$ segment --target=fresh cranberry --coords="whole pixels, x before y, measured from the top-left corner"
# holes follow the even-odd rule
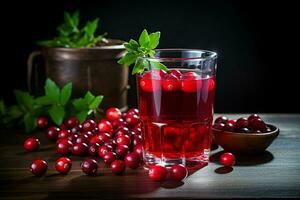
[[[67,130],[68,129],[66,125],[62,123],[59,127],[60,130]]]
[[[66,138],[69,140],[73,143],[76,143],[76,139],[78,138],[78,134],[74,134],[73,133],[69,134],[70,135]]]
[[[235,126],[237,120],[235,119],[231,119],[233,120],[228,120],[227,123],[231,123],[232,124]]]
[[[38,117],[37,120],[37,127],[41,129],[43,129],[47,127],[48,125],[48,118],[46,117],[40,116],[42,117]]]
[[[76,145],[75,143],[71,149],[72,154],[78,156],[83,156],[87,153],[88,149],[88,145],[85,143],[77,143]]]
[[[106,112],[106,118],[111,121],[117,120],[121,118],[122,113],[121,112],[118,108],[112,107],[113,108],[109,108]]]
[[[181,87],[182,91],[187,92],[196,92],[201,90],[202,84],[202,82],[199,78],[198,80],[198,75],[194,72],[188,72],[184,74],[183,74],[181,82]]]
[[[235,129],[237,132],[241,131],[241,129],[245,128],[249,128],[248,127],[249,124],[247,118],[240,118],[236,121],[235,125]]]
[[[31,173],[35,175],[35,176],[39,176],[39,177],[44,175],[46,173],[48,166],[47,162],[43,160],[35,160],[31,163],[30,168]]]
[[[151,166],[150,166],[148,174],[150,179],[154,181],[162,181],[166,178],[167,174],[167,169],[165,167],[158,165],[153,165]]]
[[[101,133],[97,136],[99,136],[100,140],[104,142],[104,143],[110,139],[111,138],[110,134],[106,133]]]
[[[103,138],[99,136],[99,134],[95,135],[94,136],[90,138],[89,143],[89,144],[93,144],[97,143],[101,145],[104,144]]]
[[[136,108],[132,108],[128,110],[126,114],[126,115],[130,114],[128,115],[133,114],[139,115],[139,110]]]
[[[114,149],[109,145],[103,145],[99,147],[98,150],[98,154],[102,159],[106,153],[111,151]]]
[[[182,74],[181,73],[180,71],[175,69],[171,69],[170,71],[169,69],[169,74],[176,76],[179,80],[180,79]]]
[[[82,125],[77,125],[79,126],[76,126],[71,129],[71,133],[75,134],[79,134],[80,133],[82,129]]]
[[[121,117],[120,119],[112,121],[111,122],[111,123],[113,127],[113,129],[116,129],[120,127],[126,127],[127,125],[127,124]]]
[[[26,151],[30,151],[29,152],[38,150],[40,146],[40,143],[38,139],[34,137],[33,137],[26,139],[24,142],[23,146]]]
[[[141,127],[138,125],[135,126],[135,127],[130,130],[136,133],[136,134],[140,135],[142,131]],[[132,135],[134,135],[133,133]]]
[[[118,158],[123,159],[129,151],[129,147],[126,145],[119,145],[115,148],[115,152],[117,153]]]
[[[249,116],[248,119],[249,124],[250,123],[254,120],[260,119],[260,116],[257,114],[253,114]]]
[[[65,122],[65,124],[69,129],[73,129],[71,128],[75,127],[79,125],[79,121],[76,117],[72,116],[73,117],[69,117]]]
[[[140,156],[138,154],[134,153],[128,153],[125,157],[124,159],[126,166],[132,169],[135,169],[139,167],[140,161]]]
[[[91,176],[94,175],[96,175],[98,168],[98,164],[96,160],[92,159],[88,159],[84,160],[81,164],[81,168],[84,173]]]
[[[110,139],[106,141],[105,140],[105,144],[110,146],[114,149],[115,149],[117,145],[115,141],[115,139]]]
[[[76,143],[89,143],[89,140],[87,136],[82,134],[80,134],[76,139]]]
[[[120,135],[116,137],[116,144],[119,145],[125,145],[129,146],[131,142],[130,137],[127,135]]]
[[[220,158],[220,163],[225,166],[233,166],[235,163],[235,156],[231,153],[223,153]]]
[[[61,140],[60,138],[56,145],[56,149],[57,153],[64,155],[66,155],[70,153],[71,151],[72,145],[73,145],[71,141],[65,138],[61,138]]]
[[[70,130],[62,129],[64,130],[60,130],[58,134],[58,138],[67,138],[69,136],[70,132]]]
[[[57,160],[55,166],[56,170],[61,174],[67,174],[70,170],[72,166],[72,163],[70,159],[66,157],[62,157],[58,159]]]
[[[142,143],[142,136],[140,135],[133,135],[132,138],[132,145],[134,146],[138,145]]]
[[[214,123],[216,124],[217,123],[221,123],[226,124],[228,122],[228,118],[224,116],[219,116],[219,117],[215,119]]]
[[[126,127],[119,127],[115,132],[115,137],[116,137],[120,135],[129,135],[129,129]]]
[[[265,132],[267,128],[267,127],[264,121],[260,118],[255,118],[257,119],[253,119],[249,121],[249,127],[253,130],[258,130],[262,132]]]
[[[104,162],[109,165],[115,160],[117,159],[117,156],[115,152],[112,152],[110,151],[106,153],[103,157]]]
[[[108,120],[104,119],[103,119],[99,122],[98,127],[99,131],[102,132],[111,132],[113,129],[112,125]]]
[[[162,81],[160,81],[162,77],[161,76],[154,73],[150,71],[151,72],[145,72],[143,76],[140,78],[139,83],[140,88],[144,91],[149,92],[157,91],[160,87],[161,83],[160,82]]]
[[[167,74],[164,70],[153,68],[155,69],[151,69],[151,71],[150,71],[152,75],[152,77],[153,77],[157,79],[159,78],[162,79],[166,76],[164,75],[168,75]]]
[[[60,129],[56,127],[49,127],[46,131],[46,136],[49,140],[56,141],[58,138],[58,136]]]
[[[232,132],[234,132],[235,128],[235,126],[231,123],[227,122],[225,125],[224,130]]]
[[[117,175],[120,175],[124,173],[126,168],[125,163],[124,161],[120,160],[115,160],[111,163],[110,167],[112,172]]]
[[[134,114],[129,114],[131,115],[126,115],[125,121],[132,127],[133,127],[140,122],[140,117],[138,115]]]
[[[171,92],[176,90],[180,88],[180,82],[178,78],[175,75],[169,74],[167,75],[166,75],[164,80],[163,81],[162,86],[165,91],[167,91]]]
[[[225,130],[225,124],[223,123],[215,123],[213,126],[213,128],[220,130]]]
[[[186,178],[188,173],[187,168],[182,165],[177,164],[173,165],[170,169],[170,178],[175,181],[181,181],[185,178]]]
[[[98,150],[100,146],[98,143],[94,143],[94,144],[89,145],[88,149],[89,155],[93,156],[97,156],[98,154]]]
[[[94,129],[97,125],[95,121],[91,119],[87,120],[85,120],[82,125],[82,128],[84,132],[89,131],[95,130]]]
[[[251,130],[249,128],[244,127],[244,128],[239,129],[235,130],[237,129],[234,130],[242,133],[251,133]]]
[[[88,140],[95,135],[90,131],[88,131],[81,134],[85,136],[84,137],[88,138]]]
[[[140,158],[144,157],[143,156],[143,148],[141,144],[140,144],[136,146],[135,145],[133,152],[134,152],[141,157]]]

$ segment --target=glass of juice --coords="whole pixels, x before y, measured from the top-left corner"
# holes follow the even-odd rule
[[[217,54],[213,52],[204,50],[184,49],[157,49],[154,58],[146,58],[150,69],[137,76],[138,104],[142,123],[143,153],[143,157],[146,167],[155,164],[160,164],[169,167],[175,164],[182,164],[191,169],[196,168],[200,168],[208,164],[211,142],[211,129],[213,117],[213,111],[216,80]],[[169,71],[167,72],[156,68],[158,61],[168,67]]]

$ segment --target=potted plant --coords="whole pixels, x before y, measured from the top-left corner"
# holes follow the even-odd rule
[[[127,108],[128,71],[128,67],[124,67],[116,62],[124,53],[123,40],[105,39],[106,33],[96,36],[95,35],[99,20],[98,18],[92,21],[88,21],[83,28],[79,28],[79,12],[77,11],[72,14],[68,12],[64,13],[64,22],[57,27],[58,34],[54,39],[39,41],[38,45],[42,47],[40,51],[36,51],[31,53],[28,59],[28,87],[31,92],[36,92],[41,90],[40,82],[45,80],[39,81],[39,77],[44,74],[49,78],[56,82],[60,87],[71,81],[73,85],[73,93],[75,97],[84,95],[86,91],[90,91],[96,95],[104,95],[104,99],[102,103],[102,108],[105,109],[111,106],[116,106],[124,110]],[[34,62],[37,55],[42,55],[43,70]]]

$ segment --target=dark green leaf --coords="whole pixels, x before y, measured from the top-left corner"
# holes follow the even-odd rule
[[[89,102],[89,108],[92,110],[96,110],[94,109],[98,108],[101,103],[103,99],[103,96],[101,95],[99,96],[98,96],[95,98],[94,99],[90,104]]]
[[[154,50],[150,50],[149,53],[148,53],[151,58],[154,58],[155,51]]]
[[[50,108],[49,113],[49,114],[51,118],[56,125],[60,125],[63,121],[65,115],[65,111],[63,106],[54,105]]]
[[[126,55],[121,58],[118,62],[120,64],[125,64],[129,66],[129,65],[133,64],[136,60],[138,56],[132,53],[127,53]]]
[[[35,103],[39,105],[50,105],[54,103],[57,103],[55,102],[48,96],[40,96],[42,97],[38,97],[35,99]]]
[[[88,106],[85,100],[81,98],[77,98],[79,99],[74,99],[72,103],[73,103],[74,107],[78,110],[88,110]]]
[[[154,32],[156,33],[151,33],[149,36],[150,41],[148,45],[148,48],[153,49],[154,49],[158,46],[160,37],[160,32]]]
[[[78,27],[79,25],[79,14],[80,14],[78,10],[74,12],[72,16],[72,20],[74,24],[75,27]]]
[[[84,99],[87,105],[89,105],[95,98],[95,96],[89,91],[88,90],[84,98]]]
[[[155,68],[160,69],[167,72],[169,71],[167,67],[163,64],[157,61],[151,60],[150,62],[151,68]]]
[[[25,125],[25,129],[27,133],[31,132],[32,131],[36,128],[36,117],[35,117],[29,113],[28,113],[24,115],[23,120]]]
[[[88,114],[88,110],[84,110],[76,114],[76,117],[80,122],[81,123],[87,118]]]
[[[2,115],[6,115],[7,111],[7,109],[5,105],[3,100],[0,100],[0,117]]]
[[[7,115],[13,119],[16,119],[22,116],[23,113],[19,106],[15,105],[11,106],[8,108]]]
[[[99,18],[97,18],[91,22],[90,21],[88,22],[87,23],[83,29],[85,33],[86,33],[89,38],[93,38],[94,36],[94,34],[98,26],[98,24]]]
[[[146,59],[142,58],[138,58],[138,59],[133,69],[132,73],[133,75],[135,74],[139,74],[143,72],[144,70],[149,68],[149,63]]]
[[[27,92],[25,92],[18,90],[16,90],[14,91],[17,102],[22,108],[23,109],[25,110],[23,111],[29,112],[33,111],[33,107],[34,101],[33,97]]]
[[[69,83],[63,87],[60,94],[60,104],[62,105],[66,105],[69,100],[71,96],[72,90],[72,83]]]
[[[51,79],[47,79],[46,81],[45,88],[45,92],[46,96],[47,96],[55,102],[59,103],[60,90],[58,86],[57,86],[55,82],[54,83]]]
[[[146,29],[144,29],[139,38],[139,44],[143,47],[148,47],[149,41],[150,43],[150,39],[148,33]]]

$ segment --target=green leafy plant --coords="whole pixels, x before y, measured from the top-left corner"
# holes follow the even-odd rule
[[[79,13],[80,12],[76,11],[72,14],[71,14],[67,12],[64,13],[64,23],[63,23],[57,27],[58,34],[55,38],[51,40],[46,40],[40,41],[39,40],[38,45],[42,46],[53,47],[77,48],[88,47],[92,47],[97,45],[98,43],[107,41],[104,37],[108,34],[106,33],[105,33],[101,35],[95,36],[95,33],[98,27],[99,19],[100,18],[97,18],[92,21],[88,21],[84,27],[80,29],[79,26],[80,21],[79,17]]]
[[[6,126],[6,127],[19,121],[19,124],[24,122],[26,132],[32,132],[36,127],[36,121],[38,117],[42,115],[47,116],[57,125],[60,125],[66,117],[75,116],[82,122],[92,113],[97,109],[103,100],[103,96],[94,96],[91,92],[87,91],[86,95],[82,98],[71,99],[72,89],[72,83],[67,83],[64,87],[60,88],[51,79],[47,79],[44,87],[45,95],[35,98],[27,92],[15,90],[15,94],[17,105],[13,105],[8,108],[1,99],[0,103],[0,124]]]
[[[156,68],[161,69],[168,72],[168,68],[163,64],[157,61],[150,59],[146,59],[149,58],[154,58],[155,53],[154,49],[158,46],[160,37],[160,32],[156,32],[149,34],[148,34],[147,30],[144,29],[139,38],[139,42],[136,41],[132,39],[130,41],[123,44],[127,51],[127,53],[117,62],[120,64],[124,64],[130,66],[128,65],[134,64],[134,67],[132,71],[132,74],[138,74],[142,73],[146,70],[149,70],[151,65],[152,68]]]

